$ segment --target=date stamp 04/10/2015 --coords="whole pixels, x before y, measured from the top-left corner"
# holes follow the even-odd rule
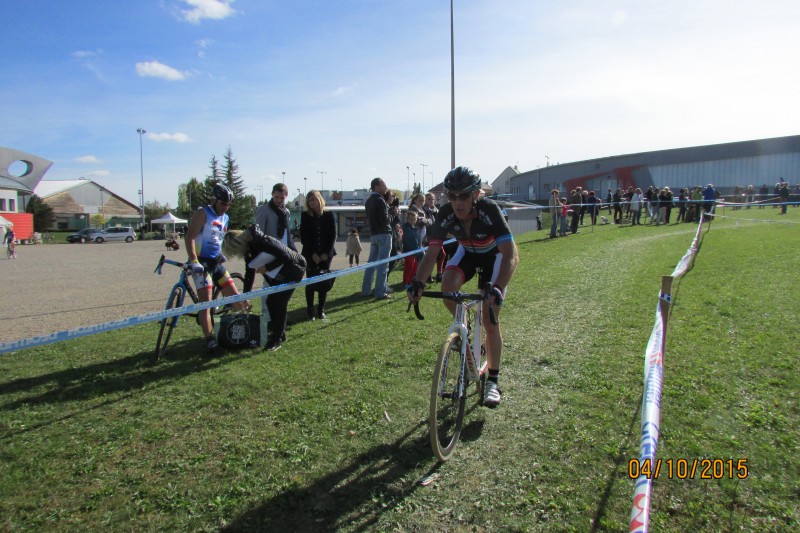
[[[648,459],[641,460],[637,459],[631,459],[628,464],[628,476],[632,479],[643,477],[655,480],[662,476],[671,479],[693,479],[710,480],[733,479],[746,479],[749,474],[749,470],[746,458],[734,459],[713,459],[707,458],[701,459],[697,458],[691,459],[662,459],[658,458],[654,460]]]

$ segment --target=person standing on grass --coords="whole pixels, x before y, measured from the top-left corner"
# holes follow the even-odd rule
[[[572,234],[577,234],[578,232],[581,204],[581,188],[579,187],[570,192],[567,203],[571,206],[572,214],[570,225],[570,230]],[[556,194],[559,191],[555,190]]]
[[[402,244],[404,253],[420,249],[421,247],[419,239],[419,235],[416,229],[417,218],[417,213],[410,210],[406,214],[406,220],[402,227],[403,232]],[[406,290],[410,287],[416,273],[418,262],[421,259],[422,253],[408,256],[404,259],[403,285]]]
[[[548,203],[549,213],[551,217],[551,228],[549,237],[552,239],[556,238],[560,212],[561,210],[560,206],[559,193],[558,189],[553,189],[551,192],[551,196]]]
[[[244,285],[245,293],[251,289],[257,273],[262,275],[269,286],[298,282],[303,278],[306,268],[305,258],[273,237],[264,234],[257,225],[253,224],[246,231],[233,231],[226,235],[223,244],[224,253],[233,257],[243,257],[246,265]],[[271,330],[264,349],[274,351],[279,350],[286,341],[287,309],[294,289],[272,293],[267,301]]]
[[[289,192],[287,186],[282,183],[277,183],[273,186],[269,202],[258,207],[255,214],[255,223],[264,234],[275,238],[293,251],[297,251],[290,232],[290,213],[285,204]],[[268,296],[263,296],[261,300],[261,313],[269,316]],[[261,287],[269,286],[266,279]]]
[[[630,216],[632,225],[641,225],[641,214],[643,206],[644,200],[641,189],[640,188],[636,188],[630,202],[630,210],[631,214]]]
[[[492,284],[491,297],[483,302],[483,326],[486,332],[486,352],[488,364],[488,377],[485,388],[484,405],[491,408],[498,406],[501,401],[501,392],[498,386],[502,346],[502,338],[499,319],[507,288],[519,261],[518,251],[509,227],[502,215],[500,207],[493,201],[480,196],[480,177],[467,167],[457,167],[448,173],[443,182],[450,202],[442,207],[428,233],[429,245],[418,267],[416,275],[407,293],[410,302],[415,304],[419,302],[425,283],[434,268],[438,254],[449,233],[458,241],[457,251],[450,256],[443,275],[441,289],[445,292],[456,292],[479,271],[479,283],[481,287],[488,281]],[[449,300],[444,300],[445,306],[453,313],[456,304]],[[496,324],[491,323],[489,309],[491,305],[497,320]]]
[[[716,191],[713,186],[714,185],[709,183],[706,188],[702,193],[703,203],[703,207],[705,214],[706,220],[709,220],[716,201]]]
[[[389,208],[384,198],[387,187],[384,181],[380,178],[374,178],[371,182],[371,193],[365,203],[366,218],[370,228],[370,251],[368,262],[382,261],[379,265],[365,269],[361,292],[362,296],[369,297],[372,293],[377,300],[383,300],[391,297],[391,290],[387,285],[387,265],[385,261],[390,256],[392,244],[392,231],[389,221]],[[375,285],[373,294],[373,278],[375,278]]]
[[[330,266],[335,254],[336,224],[333,213],[325,208],[325,202],[320,192],[316,190],[310,190],[306,196],[306,210],[301,214],[300,239],[302,246],[302,254],[307,264],[306,276],[310,278],[330,270]],[[305,294],[307,306],[307,312],[309,320],[326,318],[324,310],[327,295],[327,291],[320,291],[318,286],[312,285],[305,286]],[[314,304],[314,293],[319,291],[318,307],[315,315]]]
[[[781,203],[781,214],[786,214],[789,201],[790,201],[790,191],[788,182],[783,182],[779,188],[778,192],[779,200]]]
[[[622,224],[622,193],[621,189],[617,188],[612,197],[613,207],[613,218],[614,224]]]
[[[206,302],[211,300],[213,284],[217,284],[225,297],[239,294],[237,289],[224,264],[225,258],[221,253],[221,245],[228,228],[229,217],[226,213],[233,200],[233,192],[223,184],[215,184],[212,189],[211,203],[197,210],[192,217],[185,238],[185,245],[188,257],[186,268],[191,270],[199,301]],[[206,339],[209,357],[217,357],[222,355],[222,349],[214,338],[209,309],[205,309],[198,312],[197,320]],[[250,309],[250,304],[247,300],[234,303],[234,308],[239,311],[246,311]]]
[[[438,208],[436,205],[436,197],[434,193],[429,192],[425,196],[425,202],[423,206],[426,216],[429,220],[434,221],[438,212]],[[446,260],[446,253],[443,247],[441,254],[437,258],[436,272],[437,272],[435,279],[437,283],[441,282],[444,267]],[[427,239],[420,244],[423,246],[427,246]]]

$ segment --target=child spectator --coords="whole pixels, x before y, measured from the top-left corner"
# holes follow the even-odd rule
[[[403,251],[404,253],[420,249],[419,235],[416,229],[417,219],[417,213],[413,211],[408,211],[406,215],[406,220],[402,227],[403,233]],[[417,266],[418,262],[421,257],[421,253],[405,257],[403,277],[403,285],[407,290],[411,285],[417,270]]]
[[[346,243],[346,254],[349,258],[349,264],[351,268],[355,259],[355,265],[359,266],[359,257],[362,250],[362,246],[360,242],[359,234],[357,228],[352,228],[348,235]]]
[[[563,236],[567,236],[567,220],[568,210],[566,202],[566,198],[560,198],[561,208],[561,214],[559,235],[563,237]]]

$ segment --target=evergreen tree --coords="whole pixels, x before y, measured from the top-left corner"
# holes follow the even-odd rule
[[[239,169],[238,165],[232,153],[231,147],[229,146],[224,156],[224,166],[222,170],[221,182],[233,191],[234,201],[228,211],[230,219],[229,227],[238,229],[243,228],[250,224],[254,217],[254,213],[255,197],[251,195],[246,195],[243,180],[238,173]]]
[[[52,207],[45,203],[38,195],[33,195],[30,199],[26,207],[26,212],[33,214],[34,232],[44,232],[48,231],[55,221],[55,216]]]
[[[210,175],[206,176],[204,184],[203,197],[204,199],[201,205],[210,204],[212,197],[212,192],[213,186],[221,182],[222,173],[219,168],[219,162],[213,154],[209,164],[211,172]]]

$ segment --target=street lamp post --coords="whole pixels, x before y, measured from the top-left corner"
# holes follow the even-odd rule
[[[317,173],[321,174],[321,188],[320,193],[322,194],[324,190],[324,175],[328,172],[322,171],[317,171]]]
[[[285,176],[286,172],[284,171],[282,171],[282,183],[286,184],[285,183]]]
[[[410,190],[411,192],[410,185],[410,168],[411,167],[407,166],[407,181],[406,200],[407,200],[410,195]]]
[[[304,177],[304,196],[307,196],[307,177]]]
[[[424,182],[425,178],[425,167],[428,165],[424,164],[421,164],[422,168],[422,176],[421,193],[424,194],[425,194]]]
[[[137,132],[140,138],[140,166],[141,188],[141,228],[144,228],[145,221],[144,208],[144,191],[143,168],[143,154],[142,135],[147,132],[142,128],[137,128]]]
[[[259,190],[260,195],[259,196],[259,203],[263,203],[263,186],[261,185],[259,185],[255,187],[258,191]]]

